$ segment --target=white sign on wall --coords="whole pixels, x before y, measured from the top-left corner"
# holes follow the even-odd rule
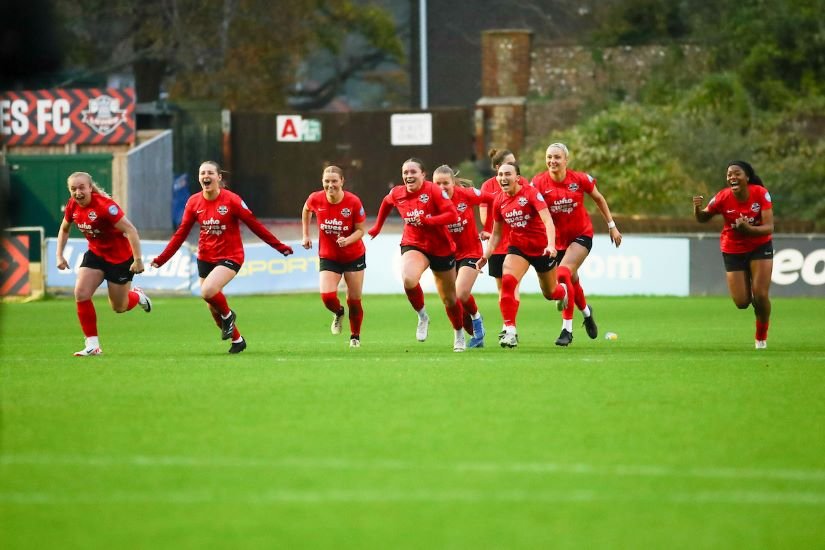
[[[391,115],[391,144],[395,146],[424,145],[432,145],[432,115],[429,113],[420,113],[418,114],[395,114]]]

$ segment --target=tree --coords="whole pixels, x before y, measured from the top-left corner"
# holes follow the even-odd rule
[[[690,42],[700,46],[713,56],[716,70],[735,72],[746,86],[759,108],[779,109],[798,96],[817,96],[825,91],[822,77],[825,69],[825,0],[605,0],[596,10],[597,27],[590,38],[599,45],[627,45],[677,42]]]
[[[403,55],[393,22],[385,11],[372,7],[358,8],[351,0],[293,0],[286,2],[258,0],[59,0],[56,8],[63,21],[69,61],[87,68],[86,74],[103,74],[120,69],[131,69],[135,74],[138,102],[156,101],[163,86],[168,89],[171,98],[215,100],[230,109],[267,109],[283,107],[303,58],[318,49],[338,54],[349,36],[359,36],[365,45],[363,55],[342,66],[335,80],[339,83],[382,60],[400,60]],[[319,91],[318,95],[327,98],[329,93]]]

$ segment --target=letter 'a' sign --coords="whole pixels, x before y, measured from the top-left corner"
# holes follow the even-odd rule
[[[6,145],[100,144],[134,143],[135,139],[135,95],[133,89],[106,88],[102,89],[54,89],[0,93],[0,141]]]
[[[276,122],[277,142],[317,142],[321,141],[321,124],[320,120],[312,119],[306,119],[299,115],[276,115]]]

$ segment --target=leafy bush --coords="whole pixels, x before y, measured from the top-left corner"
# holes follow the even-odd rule
[[[741,158],[752,163],[765,182],[775,200],[777,217],[813,221],[825,229],[825,198],[820,189],[825,181],[825,101],[819,98],[797,101],[781,112],[757,110],[740,81],[732,74],[714,74],[682,94],[678,101],[666,105],[614,104],[570,129],[547,136],[545,143],[563,141],[571,151],[569,169],[588,172],[598,179],[600,189],[616,214],[640,216],[691,216],[690,197],[697,192],[709,196],[724,187],[727,162]],[[530,176],[546,169],[544,145],[523,155],[523,172]]]

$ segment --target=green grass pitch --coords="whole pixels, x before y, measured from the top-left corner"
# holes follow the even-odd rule
[[[494,295],[478,297],[488,328],[487,348],[453,354],[451,329],[436,296],[426,296],[432,324],[425,344],[414,341],[416,318],[403,296],[366,296],[362,348],[349,350],[347,334],[329,334],[330,317],[316,294],[230,298],[250,348],[231,357],[203,303],[195,298],[155,298],[153,312],[113,313],[103,299],[96,300],[104,356],[74,359],[83,342],[71,299],[0,305],[2,429],[0,443],[0,548],[812,548],[825,546],[825,299],[774,299],[768,351],[753,350],[753,310],[738,311],[728,298],[591,298],[601,333],[615,331],[619,340],[587,339],[577,312],[574,344],[565,350],[552,345],[561,328],[555,304],[524,295],[519,317],[520,347],[507,351],[496,346],[500,317]]]

